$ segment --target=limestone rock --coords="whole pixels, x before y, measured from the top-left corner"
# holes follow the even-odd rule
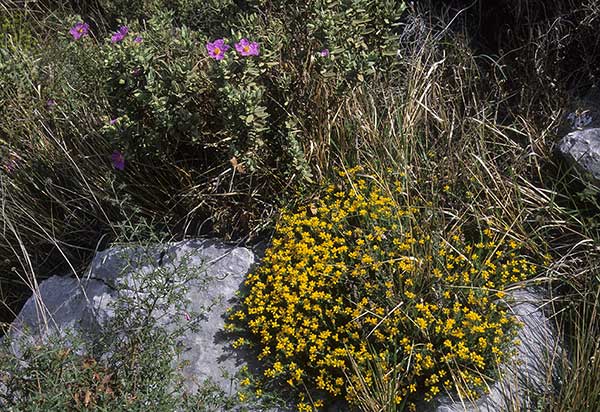
[[[210,310],[201,321],[199,332],[190,333],[182,338],[184,349],[181,360],[190,361],[183,371],[190,390],[194,390],[208,378],[232,395],[237,388],[231,379],[245,362],[230,351],[230,342],[222,338],[225,314],[247,274],[256,262],[256,258],[251,250],[209,240],[190,240],[181,242],[154,246],[149,249],[138,247],[116,247],[97,253],[88,271],[79,279],[68,277],[54,276],[42,282],[39,287],[39,293],[28,300],[11,327],[13,337],[27,335],[30,341],[42,341],[50,334],[56,333],[61,334],[69,328],[87,332],[95,330],[113,315],[111,305],[122,291],[118,292],[113,286],[118,282],[135,282],[132,272],[151,273],[159,266],[175,268],[185,262],[186,269],[198,271],[196,278],[187,285],[186,298],[189,302],[188,311],[202,313],[210,306]],[[187,313],[165,313],[169,316],[160,316],[159,324],[169,328],[168,320],[175,316],[182,318],[187,317]],[[150,261],[139,259],[142,254],[150,257]],[[15,343],[12,349],[19,351]]]
[[[595,183],[600,182],[600,128],[590,128],[592,129],[578,130],[574,131],[566,135],[558,144],[558,151],[569,163],[574,165],[579,171],[589,175]]]

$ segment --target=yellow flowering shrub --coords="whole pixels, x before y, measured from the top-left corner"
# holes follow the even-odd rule
[[[383,371],[394,370],[401,378],[396,396],[398,404],[419,396],[428,400],[443,390],[460,391],[462,395],[473,395],[485,388],[497,364],[509,356],[518,324],[509,314],[503,301],[505,287],[532,275],[535,267],[519,254],[519,244],[497,238],[487,229],[475,242],[467,241],[460,231],[444,237],[425,232],[417,223],[424,218],[418,208],[402,206],[393,194],[385,194],[378,186],[363,179],[351,171],[346,182],[338,186],[329,186],[320,200],[295,212],[284,212],[276,228],[274,239],[260,267],[246,279],[247,293],[242,302],[242,308],[231,315],[231,324],[248,330],[258,350],[258,357],[265,366],[264,378],[284,384],[300,393],[308,389],[312,400],[344,396],[352,403],[358,402],[357,386],[373,382],[372,369],[366,366],[375,361]],[[298,407],[311,411],[316,404],[303,400]],[[356,365],[362,373],[356,374]]]

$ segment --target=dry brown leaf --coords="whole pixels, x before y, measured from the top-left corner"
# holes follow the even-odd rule
[[[243,164],[238,162],[237,158],[235,156],[230,159],[230,162],[235,171],[242,174],[246,173],[246,169],[244,165]]]

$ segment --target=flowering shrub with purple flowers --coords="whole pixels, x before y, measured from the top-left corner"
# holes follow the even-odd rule
[[[102,85],[110,107],[105,115],[118,120],[118,124],[106,125],[101,131],[107,140],[134,162],[155,159],[181,159],[182,153],[193,152],[192,146],[196,146],[196,150],[202,150],[202,144],[208,143],[210,125],[216,114],[212,109],[213,89],[205,72],[206,63],[198,63],[203,57],[194,34],[184,28],[173,35],[171,28],[163,28],[157,18],[149,22],[147,31],[143,33],[125,25],[112,35],[110,45],[99,48],[99,60],[105,81]]]
[[[324,127],[323,107],[335,107],[356,76],[346,70],[343,57],[350,37],[366,39],[372,52],[379,55],[378,36],[358,34],[336,5],[314,2],[290,10],[281,2],[269,2],[269,19],[262,18],[267,2],[256,1],[243,8],[230,2],[210,1],[203,7],[184,8],[179,0],[172,2],[165,8],[182,13],[178,14],[147,9],[148,3],[135,12],[124,2],[105,1],[106,21],[122,22],[108,26],[89,15],[73,16],[56,26],[58,33],[38,55],[25,60],[16,55],[0,59],[0,72],[19,86],[18,99],[0,110],[21,118],[16,102],[25,107],[37,107],[41,117],[38,124],[47,124],[48,133],[77,144],[83,133],[92,154],[101,160],[104,170],[113,174],[125,184],[140,169],[159,170],[170,177],[164,180],[170,186],[179,184],[212,193],[231,192],[269,194],[301,182],[310,182],[313,171],[309,166],[310,157],[316,154],[308,136]],[[17,132],[19,145],[48,147],[47,142],[28,139],[29,129],[25,125]],[[402,7],[375,10],[372,0],[363,11],[348,11],[354,17],[372,12],[374,17]],[[127,162],[113,161],[113,152],[119,152]],[[366,32],[376,21],[360,23]],[[22,79],[39,86],[35,93]],[[233,172],[231,180],[217,177]],[[334,24],[324,17],[328,13],[334,16]],[[359,60],[364,59],[360,53],[349,53]],[[249,182],[262,187],[254,192]],[[145,17],[142,26],[138,17]],[[190,23],[190,29],[180,22]]]
[[[250,42],[247,38],[242,38],[239,42],[235,44],[235,48],[238,53],[243,56],[259,56],[259,44],[256,42]]]
[[[228,44],[226,44],[224,39],[220,38],[212,42],[207,42],[206,46],[209,56],[217,60],[221,60],[225,57],[225,53],[231,48]],[[235,49],[239,55],[246,57],[247,56],[258,56],[260,45],[256,42],[250,42],[247,38],[242,38],[239,42],[235,44]]]
[[[119,41],[122,47],[101,47],[99,59],[103,73],[105,93],[110,104],[109,119],[119,119],[118,125],[107,125],[102,130],[103,135],[113,144],[114,148],[126,153],[132,164],[154,158],[166,160],[187,158],[192,153],[212,152],[210,157],[202,156],[210,162],[201,167],[213,167],[220,162],[227,168],[231,158],[238,158],[245,172],[261,174],[276,167],[282,174],[307,176],[308,172],[301,149],[301,144],[290,130],[290,118],[281,116],[280,103],[267,96],[280,94],[268,91],[272,84],[269,78],[268,68],[273,62],[263,60],[259,39],[238,34],[229,38],[206,38],[202,34],[186,28],[173,29],[169,15],[149,20],[143,43],[135,42],[132,28],[122,28],[112,36],[111,42]]]
[[[82,47],[79,40],[90,33],[89,23],[79,18],[70,25],[72,52],[84,60],[87,53],[88,64],[102,73],[93,77],[107,80],[100,83],[110,108],[101,115],[120,119],[119,124],[102,128],[101,133],[115,149],[126,153],[132,164],[152,158],[177,159],[199,150],[218,150],[216,162],[227,166],[227,160],[236,157],[250,173],[275,169],[287,178],[292,176],[308,182],[312,178],[306,155],[306,134],[322,125],[311,120],[321,108],[312,97],[316,92],[316,82],[324,75],[331,79],[330,83],[342,93],[354,82],[374,73],[378,61],[384,58],[387,45],[394,42],[393,24],[382,24],[383,19],[396,23],[404,9],[404,5],[377,0],[362,0],[358,4],[311,2],[291,11],[283,2],[272,2],[270,12],[273,18],[266,21],[260,17],[266,2],[257,1],[254,8],[243,9],[224,2],[210,2],[194,12],[195,19],[185,20],[199,30],[177,27],[176,21],[188,12],[178,15],[147,10],[143,13],[156,16],[146,23],[147,33],[142,33],[134,23],[123,24],[103,38],[114,47]],[[105,2],[107,13],[113,7],[120,15],[113,16],[124,22],[134,22],[138,15],[124,1],[121,5]],[[374,36],[371,28],[381,23],[384,31]],[[180,12],[181,3],[176,1],[167,7]]]

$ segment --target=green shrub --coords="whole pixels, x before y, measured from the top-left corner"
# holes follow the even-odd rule
[[[115,147],[119,147],[135,161],[154,157],[163,161],[182,160],[193,156],[206,159],[195,167],[213,167],[221,165],[233,157],[244,163],[248,172],[258,172],[260,166],[267,169],[272,168],[275,158],[286,158],[288,145],[278,139],[276,131],[283,126],[273,121],[269,122],[265,104],[267,97],[266,88],[261,78],[267,63],[260,61],[270,55],[254,58],[235,56],[230,52],[224,61],[214,61],[208,56],[205,44],[210,40],[206,36],[186,28],[176,29],[170,24],[170,16],[150,20],[147,32],[140,33],[143,41],[136,44],[133,33],[117,44],[108,43],[100,48],[105,90],[111,109],[110,117],[117,123],[104,126],[103,132]]]
[[[152,20],[147,31],[140,33],[131,31],[122,42],[111,44],[108,38],[99,46],[102,85],[110,107],[106,115],[116,123],[109,125],[108,118],[102,132],[115,148],[120,148],[131,160],[160,159],[167,161],[181,158],[181,154],[194,143],[198,144],[197,150],[201,151],[205,145],[219,142],[217,133],[222,124],[218,119],[215,87],[210,82],[207,72],[207,61],[197,39],[197,35],[184,28],[174,33],[169,19],[163,20],[157,18]],[[144,40],[138,44],[134,40],[138,34]]]
[[[2,13],[0,16],[0,48],[13,49],[18,49],[27,50],[35,47],[37,43],[27,25],[26,18],[22,13]]]
[[[248,292],[241,309],[231,315],[230,329],[248,330],[253,339],[240,338],[233,346],[249,343],[257,346],[259,359],[265,364],[264,377],[298,392],[308,387],[314,407],[322,406],[321,396],[344,397],[357,404],[361,385],[372,386],[375,380],[373,363],[390,379],[391,370],[399,377],[394,394],[397,405],[408,405],[422,396],[429,400],[442,391],[458,391],[462,396],[471,397],[487,388],[495,375],[497,365],[511,357],[518,322],[507,312],[505,288],[535,274],[535,266],[519,253],[519,244],[497,237],[487,230],[471,239],[459,231],[441,238],[424,227],[425,213],[413,207],[401,206],[396,195],[383,193],[377,185],[350,171],[351,177],[340,186],[330,186],[323,197],[308,207],[283,213],[270,248],[260,268],[247,279]],[[309,402],[301,398],[299,410],[312,410]]]
[[[398,24],[405,8],[403,2],[363,0],[342,2],[330,1],[311,2],[292,7],[286,2],[250,2],[243,8],[224,1],[183,8],[195,10],[193,20],[177,13],[184,2],[169,3],[170,15],[190,25],[191,29],[175,30],[156,17],[149,20],[148,40],[132,51],[124,41],[104,59],[108,74],[112,75],[107,93],[111,98],[111,106],[124,112],[124,128],[134,128],[131,140],[138,142],[139,131],[157,136],[146,140],[156,143],[162,139],[161,149],[189,140],[216,148],[226,146],[228,159],[234,157],[251,171],[270,169],[288,177],[297,175],[305,179],[311,176],[304,150],[310,143],[306,139],[308,132],[322,126],[311,122],[322,117],[323,108],[315,97],[319,83],[328,83],[328,87],[339,92],[377,73],[387,73],[393,71],[399,36]],[[257,59],[240,58],[232,52],[221,62],[207,61],[204,44],[217,38],[225,38],[231,47],[239,39],[247,37],[260,43],[261,51]],[[112,13],[124,18],[139,18],[141,9],[143,15],[156,15],[158,2],[141,2],[132,8],[132,4],[123,3]],[[164,144],[166,132],[171,136]]]
[[[341,95],[328,102],[320,100],[322,85],[339,93],[377,73],[393,72],[399,38],[399,23],[405,9],[404,3],[384,0],[356,0],[352,1],[320,1],[300,4],[284,2],[251,1],[242,5],[229,1],[196,2],[192,1],[164,2],[157,1],[103,2],[103,12],[125,21],[145,20],[156,26],[158,16],[168,9],[179,24],[188,25],[189,29],[176,30],[163,24],[161,36],[166,39],[154,52],[144,44],[137,53],[126,49],[108,56],[107,68],[112,74],[109,95],[115,97],[112,106],[137,111],[137,116],[128,116],[125,122],[138,129],[149,126],[139,121],[140,112],[157,114],[160,110],[157,133],[164,141],[164,131],[176,134],[175,141],[180,142],[179,132],[190,134],[195,140],[199,131],[212,142],[227,142],[230,158],[234,156],[252,171],[266,167],[272,169],[274,165],[287,176],[295,175],[305,179],[311,177],[303,149],[310,145],[306,138],[310,131],[323,127],[318,122],[329,108],[322,105],[334,105]],[[205,56],[204,44],[217,38],[228,38],[231,45],[242,37],[250,37],[261,44],[261,56],[256,59],[231,59],[225,64],[213,65],[200,57]],[[129,73],[143,65],[147,71],[137,79],[131,79]],[[179,107],[173,107],[173,99],[180,101]],[[142,82],[149,82],[145,87],[138,88]],[[168,47],[173,53],[162,53]],[[130,97],[120,99],[125,92]],[[133,103],[131,109],[125,103]],[[151,45],[157,41],[149,39]]]

